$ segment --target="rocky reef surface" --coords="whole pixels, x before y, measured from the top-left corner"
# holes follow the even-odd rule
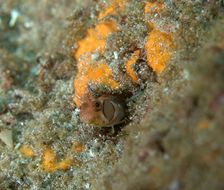
[[[220,0],[167,0],[163,1],[145,0],[106,0],[54,0],[50,1],[44,0],[35,1],[23,0],[1,0],[0,5],[0,189],[18,190],[31,189],[51,189],[136,190],[197,190],[224,189],[224,149],[223,144],[224,118],[224,2]],[[79,115],[79,100],[74,100],[75,94],[85,94],[80,89],[93,81],[92,72],[99,78],[93,86],[94,92],[109,94],[117,93],[121,96],[126,96],[127,115],[124,123],[114,127],[99,127],[81,122]],[[98,63],[104,61],[106,68],[110,68],[114,78],[109,80],[110,74],[104,75],[104,69],[95,71],[94,62],[87,73],[82,70],[89,66],[84,64],[79,59],[85,52]],[[99,39],[89,33],[95,29],[103,37]],[[116,30],[112,27],[111,20],[117,24]],[[108,29],[103,29],[105,21]],[[114,82],[119,83],[119,88],[116,86]],[[131,66],[136,61],[135,68]]]

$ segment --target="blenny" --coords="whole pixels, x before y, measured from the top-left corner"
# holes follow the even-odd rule
[[[112,0],[108,6],[104,7],[102,11],[99,13],[97,21],[93,27],[87,29],[85,37],[76,43],[77,47],[73,53],[74,56],[77,61],[77,69],[78,71],[74,81],[74,101],[76,105],[80,110],[80,121],[97,126],[112,126],[121,123],[126,115],[124,99],[122,96],[111,93],[104,93],[99,96],[95,96],[90,87],[95,85],[96,86],[100,85],[109,89],[111,92],[119,90],[121,87],[121,82],[116,77],[116,72],[112,70],[111,64],[103,57],[106,52],[106,45],[108,48],[108,40],[111,35],[117,33],[122,29],[115,18],[119,16],[119,12],[124,11],[129,3],[134,3],[129,0]],[[139,79],[135,67],[141,57],[143,51],[146,58],[146,65],[158,75],[164,70],[173,53],[174,45],[172,33],[160,29],[166,27],[166,25],[157,27],[154,21],[148,21],[144,24],[151,28],[145,38],[144,46],[142,49],[136,48],[136,50],[132,50],[132,52],[128,59],[124,63],[124,75],[135,85],[139,85]],[[146,17],[150,15],[157,15],[164,9],[164,5],[155,1],[154,2],[150,1],[144,3],[143,11]]]

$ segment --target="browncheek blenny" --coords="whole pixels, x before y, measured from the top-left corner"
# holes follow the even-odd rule
[[[105,126],[106,127],[110,127],[121,123],[123,120],[126,114],[125,113],[125,104],[123,100],[117,97],[108,95],[109,96],[100,96],[102,97],[87,100],[81,105],[80,110],[80,119],[85,122],[88,123],[101,127]]]

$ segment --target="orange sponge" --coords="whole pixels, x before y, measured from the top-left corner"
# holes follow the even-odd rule
[[[171,34],[168,34],[160,31],[156,29],[153,29],[148,35],[147,40],[145,46],[146,53],[147,55],[147,61],[149,66],[158,74],[160,74],[164,69],[172,54],[174,47],[173,39]]]
[[[102,19],[107,16],[110,15],[116,14],[118,10],[121,11],[123,11],[126,3],[127,3],[127,0],[113,0],[109,6],[105,8],[102,12],[100,12],[98,19]]]
[[[135,72],[133,67],[136,62],[139,58],[140,52],[140,50],[135,51],[131,56],[130,59],[126,62],[125,66],[126,70],[126,72],[131,78],[134,82],[138,83],[138,78]]]
[[[34,156],[34,152],[32,148],[30,146],[26,145],[22,145],[20,149],[19,150],[22,155],[26,157],[33,157]]]
[[[62,162],[57,162],[56,156],[52,149],[49,147],[48,147],[44,150],[42,158],[42,167],[44,171],[49,172],[53,172],[57,170],[65,170],[69,169],[73,164],[74,166],[74,161],[71,159],[67,158],[61,161]]]

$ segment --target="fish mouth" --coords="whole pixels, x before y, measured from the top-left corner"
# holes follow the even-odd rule
[[[104,119],[105,126],[113,126],[122,123],[124,121],[125,113],[125,106],[124,101],[123,101],[118,98],[114,97],[107,97],[109,98],[104,98],[102,102],[102,108],[101,117],[103,121]]]

